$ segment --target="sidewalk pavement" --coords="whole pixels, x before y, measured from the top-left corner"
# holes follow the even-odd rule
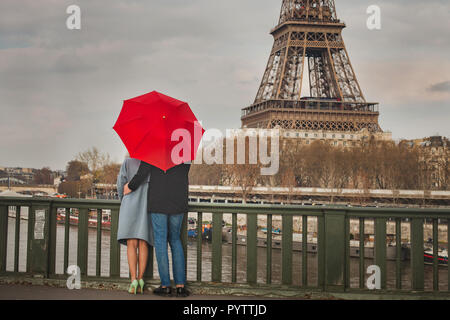
[[[78,290],[70,290],[66,288],[62,288],[40,285],[0,284],[0,300],[181,300],[179,299],[188,300],[275,300],[273,299],[258,297],[226,296],[215,296],[193,295],[186,298],[166,297],[160,297],[155,295],[148,291],[143,294],[132,295],[125,291],[111,290],[104,290],[85,288]]]

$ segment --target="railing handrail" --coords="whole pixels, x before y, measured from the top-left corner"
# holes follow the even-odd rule
[[[418,195],[423,196],[427,193],[431,195],[441,195],[450,197],[450,190],[441,190],[397,189],[372,189],[338,188],[303,187],[296,187],[292,188],[288,187],[252,187],[249,192],[288,193],[314,193],[321,194],[338,193],[336,194],[353,193],[375,195],[392,196],[398,193],[399,195],[408,196]],[[189,189],[192,191],[214,191],[219,192],[224,191],[237,192],[241,191],[241,187],[237,186],[204,185],[190,185]]]
[[[83,199],[67,198],[69,199],[51,198],[44,197],[38,198],[12,197],[0,197],[0,203],[4,202],[21,203],[42,203],[59,204],[63,204],[62,207],[66,207],[71,204],[80,205],[88,205],[93,204],[96,206],[101,206],[105,205],[110,207],[111,205],[116,206],[120,205],[120,200],[91,199]]]
[[[369,213],[374,212],[399,213],[415,213],[432,214],[441,213],[450,215],[450,209],[432,208],[407,208],[365,207],[351,207],[335,205],[309,206],[296,205],[282,204],[284,205],[276,204],[251,204],[229,203],[224,204],[222,203],[196,203],[194,202],[189,205],[195,211],[202,211],[206,212],[209,210],[217,210],[221,212],[238,212],[250,210],[257,210],[264,211],[261,213],[266,213],[266,210],[278,210],[281,208],[287,211],[303,211],[312,212],[335,211],[346,211],[350,213],[356,213],[365,212]]]
[[[281,214],[291,212],[304,212],[309,214],[313,213],[319,215],[325,211],[330,212],[340,212],[344,211],[350,214],[357,214],[364,213],[371,214],[375,213],[392,214],[413,214],[426,215],[430,214],[437,215],[450,215],[450,209],[442,208],[401,208],[379,207],[350,207],[343,205],[331,205],[309,206],[286,204],[266,204],[220,203],[205,203],[189,202],[189,210],[195,211],[206,212],[237,213],[259,213],[264,214],[278,212]],[[0,197],[0,203],[19,203],[23,204],[32,203],[48,203],[52,205],[61,205],[61,208],[68,207],[71,205],[86,207],[91,205],[95,208],[110,207],[115,207],[120,206],[120,200],[88,199],[70,199],[48,198],[32,198],[10,197]]]

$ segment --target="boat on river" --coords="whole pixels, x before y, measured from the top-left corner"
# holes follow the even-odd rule
[[[448,266],[448,250],[443,248],[439,248],[438,253],[438,266]],[[424,251],[424,263],[427,264],[433,264],[434,258],[433,248],[432,247],[430,248],[426,248]]]
[[[111,226],[111,215],[110,211],[106,210],[104,210],[102,214],[102,229],[107,229],[109,230]],[[92,210],[94,211],[89,212],[88,227],[91,228],[96,228],[97,226],[97,210]],[[71,212],[70,217],[70,225],[78,225],[79,219],[77,210],[75,210]],[[64,224],[66,219],[66,214],[64,210],[58,210],[57,215],[57,223],[62,224]]]

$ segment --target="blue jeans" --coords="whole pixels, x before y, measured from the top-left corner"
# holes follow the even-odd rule
[[[162,286],[167,287],[171,286],[169,269],[168,248],[167,243],[170,244],[172,255],[172,267],[174,279],[176,285],[185,285],[186,280],[185,269],[185,261],[183,248],[180,237],[182,223],[184,214],[172,215],[156,213],[152,213],[151,217],[154,235],[154,244],[158,266],[158,270],[160,277]]]

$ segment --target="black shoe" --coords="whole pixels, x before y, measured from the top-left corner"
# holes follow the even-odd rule
[[[176,296],[179,297],[187,297],[191,294],[189,290],[186,289],[186,287],[177,287],[176,290]]]
[[[171,296],[172,294],[172,288],[170,287],[163,288],[162,286],[159,287],[153,290],[153,292],[155,295],[164,296]]]

